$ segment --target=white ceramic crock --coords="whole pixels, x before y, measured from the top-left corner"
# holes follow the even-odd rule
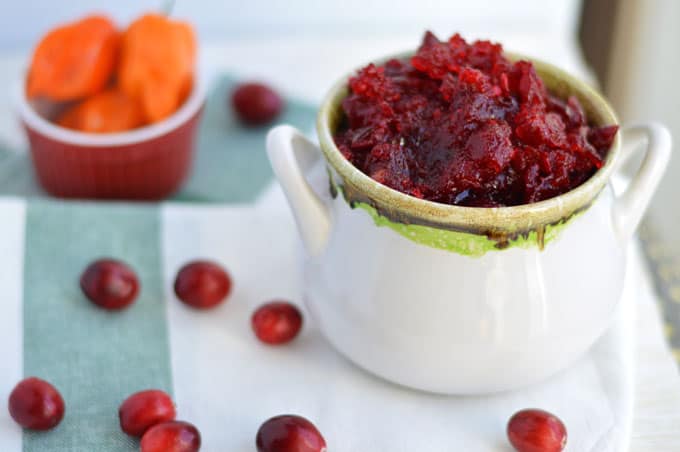
[[[390,381],[421,390],[451,394],[473,394],[494,392],[530,385],[566,367],[587,350],[609,325],[622,292],[625,263],[625,243],[631,238],[663,174],[670,155],[671,139],[666,129],[654,124],[626,127],[617,136],[604,166],[588,182],[561,196],[533,204],[500,208],[474,208],[445,205],[416,199],[379,184],[352,166],[341,154],[333,142],[333,134],[341,119],[340,103],[347,94],[347,76],[333,88],[320,109],[317,126],[321,150],[290,126],[278,126],[267,137],[268,156],[294,213],[307,253],[304,266],[304,300],[324,335],[337,350],[363,368]],[[548,88],[559,96],[577,95],[590,119],[598,125],[618,123],[608,103],[588,86],[551,65],[532,60]],[[642,149],[646,150],[642,165],[622,195],[615,196],[609,182],[612,175],[630,155]],[[324,155],[329,177],[321,196],[310,187],[305,174]]]

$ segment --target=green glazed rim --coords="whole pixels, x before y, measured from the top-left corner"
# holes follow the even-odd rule
[[[588,208],[607,184],[615,168],[621,149],[620,134],[617,134],[603,166],[587,181],[570,191],[559,196],[535,203],[508,207],[468,207],[443,204],[412,197],[377,182],[356,168],[340,152],[332,138],[343,117],[341,103],[348,94],[347,81],[354,71],[339,80],[331,89],[322,104],[317,117],[317,131],[322,151],[331,169],[331,191],[341,192],[351,207],[361,207],[369,213],[377,225],[389,227],[414,242],[467,255],[479,256],[490,250],[517,246],[526,247],[535,245],[541,248],[558,234],[571,219]],[[550,92],[563,99],[574,94],[581,103],[590,121],[596,125],[619,124],[613,109],[599,93],[587,84],[555,66],[533,58],[506,52],[506,56],[513,61],[522,60],[531,61]],[[376,64],[395,58],[404,59],[414,53],[408,52],[385,58]]]

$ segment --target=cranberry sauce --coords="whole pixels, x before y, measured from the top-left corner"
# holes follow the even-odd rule
[[[381,66],[369,65],[349,80],[350,95],[341,104],[346,117],[334,139],[343,155],[360,170],[377,181],[411,196],[447,204],[484,207],[511,206],[535,202],[562,194],[583,183],[602,165],[618,129],[616,125],[597,127],[589,124],[583,109],[575,96],[564,100],[549,94],[530,61],[511,62],[503,54],[502,46],[486,41],[467,42],[457,34],[443,42],[428,31],[416,54],[409,60],[391,60]]]

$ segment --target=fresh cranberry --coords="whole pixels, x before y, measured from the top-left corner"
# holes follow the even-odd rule
[[[514,414],[509,421],[507,427],[507,434],[510,442],[518,452],[561,452],[565,447],[567,440],[567,433],[564,424],[554,415],[548,412],[537,409],[525,409]]]
[[[160,423],[173,420],[176,416],[174,403],[168,394],[160,390],[145,390],[131,395],[122,403],[119,409],[119,416],[121,428],[127,435],[137,436],[141,436],[151,427]]]
[[[273,345],[287,343],[296,337],[301,328],[303,320],[302,314],[296,306],[290,303],[281,301],[273,301],[265,304],[259,307],[254,313],[251,320],[252,327],[257,337],[263,342]]]
[[[90,264],[80,278],[80,285],[83,292],[88,299],[98,306],[108,310],[117,310],[125,308],[135,300],[139,290],[139,281],[133,270],[123,262],[111,259],[100,259]]]
[[[170,421],[158,424],[150,428],[142,437],[140,445],[141,452],[195,452],[199,451],[201,444],[201,438],[198,429],[193,425],[187,422],[181,421]]]
[[[279,94],[271,88],[261,83],[246,83],[238,86],[232,94],[232,106],[242,122],[249,125],[261,125],[269,123],[279,115],[283,108],[283,101]]]
[[[23,380],[14,388],[9,397],[9,411],[13,419],[24,428],[36,430],[48,430],[53,428],[60,423],[64,415],[65,407],[63,399],[57,389],[49,383],[41,379],[35,377],[31,377]]]
[[[262,424],[257,433],[256,440],[256,444],[258,452],[326,452],[326,443],[323,437],[316,427],[309,421],[302,417],[294,415],[282,415],[271,418]]]
[[[219,304],[229,295],[232,285],[231,279],[227,272],[219,265],[215,263],[207,261],[194,261],[181,268],[177,275],[174,285],[174,289],[178,298],[186,304],[192,307],[200,309],[208,309],[214,307]]]

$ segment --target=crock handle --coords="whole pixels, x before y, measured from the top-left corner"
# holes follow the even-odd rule
[[[667,167],[671,153],[671,135],[665,127],[656,123],[646,123],[648,124],[631,125],[623,128],[621,132],[623,145],[621,158],[617,168],[619,168],[634,155],[642,149],[646,152],[639,168],[624,191],[617,196],[613,206],[612,216],[615,230],[620,239],[625,242],[632,236],[641,220],[655,191]],[[640,146],[640,141],[646,140],[646,146]]]
[[[330,215],[325,205],[312,189],[304,176],[304,172],[310,169],[321,157],[319,148],[296,129],[287,125],[282,125],[274,128],[267,134],[266,145],[268,155],[273,171],[283,190],[294,215],[303,242],[307,251],[311,255],[315,255],[321,252],[325,247],[330,229]]]

